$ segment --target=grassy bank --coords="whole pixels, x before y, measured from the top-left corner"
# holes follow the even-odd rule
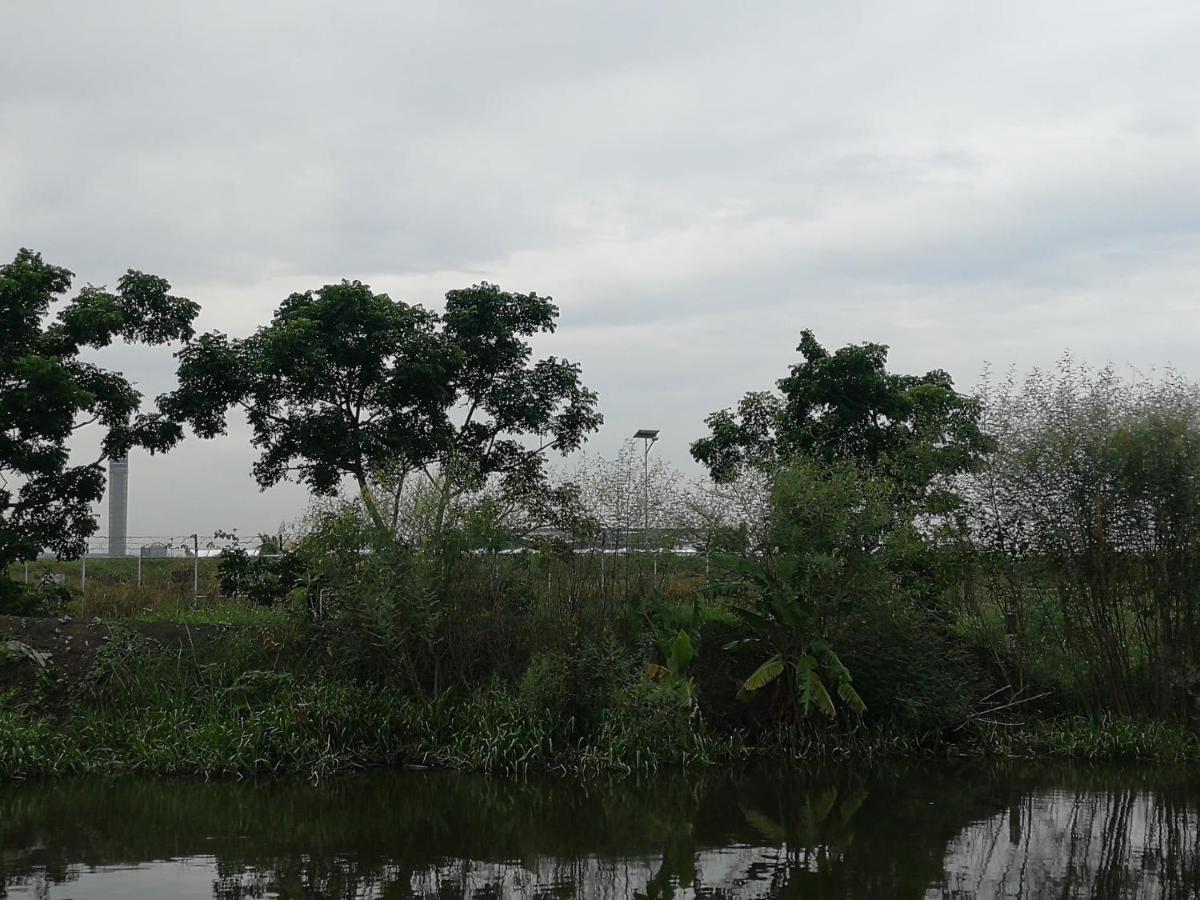
[[[434,697],[412,691],[385,673],[367,677],[345,662],[344,634],[283,625],[199,631],[179,625],[175,641],[166,625],[148,633],[127,626],[92,626],[69,641],[93,644],[85,654],[51,654],[44,668],[32,660],[0,659],[0,671],[10,673],[0,700],[0,778],[119,772],[210,777],[295,773],[316,779],[369,766],[425,766],[508,773],[545,771],[593,774],[742,763],[757,758],[814,760],[924,754],[1064,757],[1094,759],[1200,760],[1200,741],[1180,728],[1121,720],[1048,719],[1010,730],[971,725],[948,732],[921,732],[898,723],[874,724],[847,720],[770,725],[739,710],[735,716],[712,701],[697,702],[672,684],[654,680],[613,645],[588,655],[581,664],[546,658],[516,683],[497,679],[472,691],[451,688]]]
[[[290,627],[239,627],[205,639],[199,647],[182,641],[172,649],[132,628],[113,626],[86,663],[75,674],[56,672],[52,654],[44,669],[32,661],[7,660],[7,666],[23,666],[28,677],[0,695],[0,777],[14,778],[63,773],[140,772],[167,775],[231,776],[291,772],[317,777],[360,767],[414,765],[515,773],[536,770],[587,772],[619,771],[720,762],[744,756],[747,748],[737,736],[711,733],[701,722],[687,722],[689,711],[669,689],[633,678],[613,685],[584,721],[547,699],[551,686],[527,679],[517,686],[493,684],[469,693],[450,690],[435,698],[415,695],[387,679],[361,678],[332,658],[342,637]],[[546,669],[547,680],[561,675]]]

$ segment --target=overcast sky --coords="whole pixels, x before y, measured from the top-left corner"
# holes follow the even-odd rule
[[[27,245],[91,283],[112,285],[129,266],[162,275],[203,307],[200,328],[247,334],[290,292],[351,276],[405,300],[437,305],[446,290],[483,280],[554,296],[561,308],[560,331],[539,348],[580,361],[608,420],[591,449],[609,454],[638,427],[661,427],[660,453],[683,468],[706,414],[783,375],[805,326],[829,346],[872,339],[891,345],[896,370],[947,369],[968,389],[985,366],[1050,364],[1067,347],[1083,360],[1200,371],[1200,3],[1156,3],[687,2],[217,2],[5,0],[0,64],[0,256]],[[228,528],[272,530],[304,509],[305,493],[295,486],[256,492],[245,430],[221,440],[187,442],[165,458],[132,458],[130,534],[165,535]],[[172,360],[165,349],[107,355],[151,395],[171,386]]]

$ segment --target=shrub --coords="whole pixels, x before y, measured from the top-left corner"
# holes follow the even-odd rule
[[[1066,653],[1077,693],[1091,708],[1130,715],[1189,716],[1200,710],[1194,682],[1180,676],[1200,665],[1200,630],[1195,572],[1200,565],[1200,403],[1195,386],[1169,371],[1163,379],[1126,379],[1111,368],[1093,372],[1065,358],[1054,372],[1035,371],[1019,386],[1014,379],[985,386],[987,427],[999,437],[999,449],[969,486],[974,532],[994,604],[1000,609],[1005,641],[1025,673],[1052,654]]]
[[[631,652],[609,635],[603,634],[568,651],[554,650],[540,653],[533,658],[520,684],[520,695],[527,708],[536,713],[546,713],[559,723],[566,734],[573,736],[594,734],[607,710],[621,691],[636,677],[637,661]]]
[[[0,575],[0,615],[30,616],[40,614],[44,608],[44,598],[23,584]]]
[[[595,737],[584,753],[583,768],[639,770],[711,762],[718,745],[707,738],[703,721],[696,713],[690,697],[684,697],[673,685],[642,680],[630,684],[614,698],[614,702],[603,711]]]
[[[871,721],[918,732],[935,731],[961,723],[971,714],[973,701],[987,692],[981,688],[985,678],[979,660],[966,643],[929,616],[904,616],[868,609],[856,627],[849,629],[839,644],[842,659],[854,674],[854,683],[869,710]]]
[[[241,598],[258,605],[271,606],[282,604],[302,582],[302,564],[295,552],[285,552],[278,556],[251,556],[244,550],[236,547],[222,552],[218,566],[221,593],[225,596]]]

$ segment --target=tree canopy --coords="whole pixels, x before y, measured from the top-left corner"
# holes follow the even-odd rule
[[[180,426],[158,413],[140,414],[141,395],[123,375],[85,360],[82,355],[120,340],[153,345],[190,338],[198,306],[185,298],[172,296],[167,280],[131,270],[119,279],[115,292],[89,285],[54,312],[52,308],[71,287],[73,273],[45,262],[39,254],[22,248],[12,262],[0,268],[0,564],[32,558],[45,548],[65,557],[81,555],[97,526],[91,505],[103,497],[105,482],[102,462],[139,446],[153,452],[167,450],[182,436]],[[67,441],[75,431],[92,423],[105,430],[98,459],[71,466]]]
[[[728,482],[748,467],[772,466],[799,454],[828,462],[851,461],[883,469],[902,486],[923,494],[935,478],[973,470],[992,444],[979,428],[980,406],[976,400],[956,392],[950,375],[938,369],[919,376],[887,372],[887,346],[874,343],[849,345],[830,354],[807,329],[797,349],[803,357],[777,385],[777,392],[748,392],[735,408],[717,411],[706,418],[710,434],[692,444],[692,456],[707,467],[715,481]]]
[[[374,524],[388,527],[373,488],[382,481],[392,486],[414,473],[434,481],[442,494],[442,510],[456,493],[492,477],[539,481],[546,451],[571,452],[600,424],[596,395],[581,383],[579,365],[551,356],[533,361],[529,337],[554,331],[558,310],[549,298],[503,291],[488,283],[448,292],[443,314],[377,294],[360,281],[344,281],[287,297],[269,323],[244,340],[210,332],[187,344],[179,353],[179,388],[159,400],[164,411],[191,424],[202,438],[224,433],[230,408],[244,408],[261,453],[253,472],[261,487],[294,477],[318,494],[334,494],[344,476],[354,479]]]

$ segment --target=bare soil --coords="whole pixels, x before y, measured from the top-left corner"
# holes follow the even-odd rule
[[[45,618],[0,616],[0,693],[16,689],[18,693],[31,687],[41,666],[28,656],[1,649],[11,641],[16,641],[45,657],[47,674],[57,683],[64,686],[73,683],[84,676],[91,667],[97,651],[111,639],[112,630],[109,624],[93,621],[78,621],[68,618]],[[120,627],[133,630],[169,651],[188,649],[202,650],[237,626],[122,622]]]

